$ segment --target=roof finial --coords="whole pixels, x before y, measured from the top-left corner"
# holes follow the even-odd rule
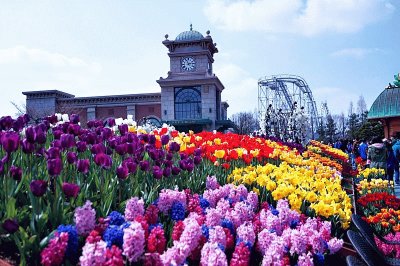
[[[192,26],[192,22],[190,25],[190,31],[192,31],[193,30]]]

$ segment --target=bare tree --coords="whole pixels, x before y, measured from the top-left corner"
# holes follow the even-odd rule
[[[255,113],[247,112],[239,112],[241,113],[232,114],[231,119],[235,124],[237,127],[239,132],[237,133],[242,134],[250,134],[259,129],[258,120],[257,121],[257,116]]]
[[[362,115],[367,111],[367,106],[364,98],[361,94],[357,102],[357,114],[361,116]]]
[[[333,115],[332,117],[335,122],[335,123],[337,127],[337,133],[339,138],[345,138],[346,128],[346,122],[347,124],[346,118],[342,112],[340,115]]]

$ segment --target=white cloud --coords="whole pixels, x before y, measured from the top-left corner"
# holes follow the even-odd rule
[[[336,57],[352,57],[357,59],[361,59],[366,57],[367,55],[381,51],[381,49],[375,48],[367,49],[369,48],[345,48],[331,53],[331,56]]]
[[[34,48],[28,48],[24,46],[15,46],[15,47],[3,49],[0,49],[0,64],[21,64],[19,63],[45,65],[50,67],[54,67],[81,68],[87,69],[93,72],[101,72],[101,65],[97,63],[89,63],[77,57],[69,57],[62,54]]]
[[[234,2],[225,0],[208,0],[204,13],[210,22],[225,30],[238,31],[256,30],[271,33],[291,33],[305,35],[314,35],[326,32],[333,32],[346,33],[359,31],[367,25],[378,21],[394,12],[394,7],[389,0],[259,0],[251,1],[239,0]]]
[[[258,105],[258,86],[257,84],[258,80],[250,76],[249,73],[238,66],[233,64],[224,64],[219,67],[216,74],[224,84],[225,89],[222,93],[222,100],[227,101],[229,105],[228,112],[228,118],[233,114],[240,112],[254,112]]]
[[[327,102],[329,110],[331,114],[339,114],[343,112],[346,116],[351,101],[354,107],[360,95],[351,91],[347,88],[329,87],[320,87],[312,90],[315,101],[316,99],[318,111],[320,112],[322,102]]]

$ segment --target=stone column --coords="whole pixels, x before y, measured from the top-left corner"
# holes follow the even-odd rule
[[[96,108],[94,107],[88,107],[87,110],[87,121],[93,120],[96,119]]]
[[[127,116],[130,115],[132,115],[132,118],[135,122],[136,120],[135,112],[136,108],[135,109],[136,105],[128,105],[127,108]]]

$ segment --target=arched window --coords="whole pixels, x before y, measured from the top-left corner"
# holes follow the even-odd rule
[[[175,88],[175,120],[190,119],[198,119],[202,117],[201,102],[201,92],[199,87],[187,87],[183,88]]]

